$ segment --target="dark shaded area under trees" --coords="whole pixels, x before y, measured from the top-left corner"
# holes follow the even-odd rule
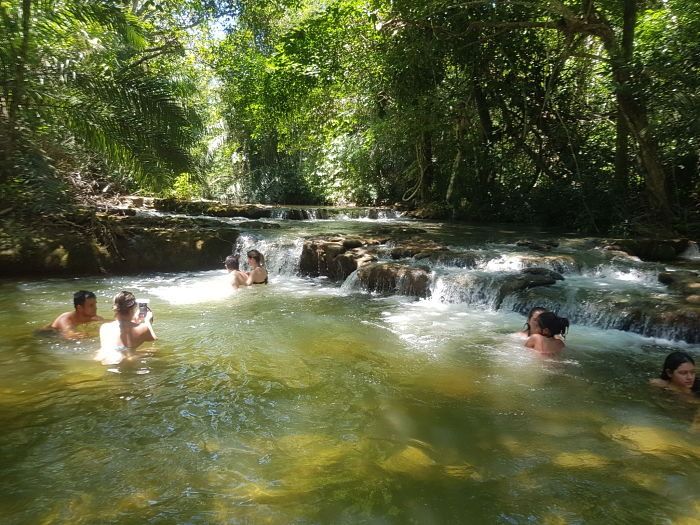
[[[426,210],[428,216],[479,221],[531,223],[620,235],[694,233],[699,230],[700,72],[700,3],[688,0],[472,1],[457,3],[440,0],[296,2],[205,0],[62,1],[14,0],[0,5],[0,180],[3,214],[9,217],[57,213],[80,201],[96,202],[118,191],[284,204],[401,204]]]

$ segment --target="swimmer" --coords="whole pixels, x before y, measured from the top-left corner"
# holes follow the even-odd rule
[[[656,386],[686,394],[694,394],[700,396],[700,380],[696,377],[695,362],[689,354],[679,351],[674,351],[667,356],[664,362],[659,378],[650,379],[650,384]]]
[[[237,254],[227,256],[224,262],[224,265],[229,274],[231,278],[231,284],[234,288],[238,288],[238,278],[237,273],[241,273],[240,270],[240,256]]]
[[[526,338],[531,335],[532,325],[540,315],[544,312],[548,311],[545,307],[535,306],[528,312],[527,318],[524,329],[516,334]]]
[[[97,315],[96,295],[90,291],[80,290],[73,295],[74,311],[66,312],[58,316],[51,324],[40,330],[41,333],[50,332],[56,332],[68,339],[78,339],[86,337],[87,334],[74,331],[78,325],[104,320],[101,316]]]
[[[567,318],[559,317],[552,312],[547,311],[541,313],[533,322],[531,328],[531,334],[525,342],[525,347],[530,348],[544,355],[556,355],[565,347],[565,343],[564,339],[569,326],[569,322]]]
[[[264,255],[257,250],[254,249],[247,252],[247,262],[251,269],[249,272],[245,272],[238,270],[229,270],[232,274],[232,279],[231,284],[236,289],[241,286],[248,286],[262,284],[268,284],[268,273],[264,266]]]
[[[113,302],[113,309],[115,313],[115,321],[103,324],[100,329],[100,341],[101,347],[94,359],[101,361],[105,364],[116,364],[129,355],[144,342],[153,341],[157,339],[151,323],[153,318],[153,311],[147,310],[144,319],[139,318],[139,309],[134,295],[127,291],[122,291],[115,296]]]

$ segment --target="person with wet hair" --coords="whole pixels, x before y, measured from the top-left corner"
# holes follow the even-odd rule
[[[544,355],[557,355],[565,346],[565,338],[569,325],[568,318],[558,317],[554,312],[544,311],[532,323],[531,330],[531,334],[525,342],[525,347],[530,348]]]
[[[261,284],[268,284],[268,273],[265,267],[265,263],[263,254],[255,249],[247,251],[247,263],[251,270],[247,272],[236,270],[232,271],[232,286],[237,289],[241,286],[249,286]]]
[[[527,319],[523,330],[517,333],[519,335],[526,338],[530,336],[532,332],[532,325],[542,313],[546,312],[548,310],[546,308],[539,306],[535,306],[528,311]]]
[[[650,379],[650,383],[653,385],[685,394],[693,394],[700,397],[700,380],[696,377],[695,363],[694,359],[687,353],[680,351],[674,351],[667,356],[663,364],[659,378]]]
[[[66,312],[58,316],[51,324],[40,330],[41,333],[50,332],[55,332],[69,339],[80,339],[87,335],[74,329],[79,325],[104,320],[101,316],[97,315],[97,309],[96,296],[92,291],[80,290],[73,295],[74,311]]]
[[[139,316],[139,308],[134,294],[128,291],[121,291],[113,298],[113,309],[115,317],[115,321],[102,325],[100,329],[100,339],[101,347],[95,359],[101,361],[105,364],[116,364],[136,350],[144,342],[157,340],[152,324],[153,314],[149,308],[142,319]]]
[[[233,254],[228,256],[227,256],[224,262],[224,265],[229,272],[240,271],[240,254]]]

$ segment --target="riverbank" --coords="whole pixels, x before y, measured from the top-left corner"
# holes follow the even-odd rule
[[[71,212],[44,217],[41,222],[23,223],[6,220],[0,230],[0,273],[4,276],[66,276],[199,270],[215,268],[230,253],[239,235],[238,230],[230,225],[206,219],[162,216],[158,217],[139,216],[129,210],[111,209],[102,212],[92,208],[81,208]]]

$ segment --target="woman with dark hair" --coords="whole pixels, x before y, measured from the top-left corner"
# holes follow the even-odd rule
[[[240,286],[248,286],[262,284],[268,284],[268,273],[265,267],[264,257],[262,253],[255,249],[253,249],[247,252],[247,262],[251,270],[247,272],[236,270],[232,271],[232,281],[231,283],[234,288],[238,288]]]
[[[652,385],[687,394],[691,394],[700,395],[700,380],[696,377],[695,362],[689,354],[681,351],[674,351],[667,356],[664,362],[659,378],[655,378],[649,381]]]
[[[559,353],[565,347],[565,343],[564,339],[569,326],[569,322],[567,318],[559,317],[552,312],[546,311],[540,314],[535,320],[530,328],[531,334],[525,342],[526,348],[531,348],[544,355],[554,355]]]
[[[547,311],[547,309],[539,306],[535,306],[528,311],[527,319],[523,330],[517,333],[521,336],[526,338],[532,335],[532,328],[533,324],[541,314]]]
[[[95,359],[101,361],[105,364],[115,364],[120,362],[129,352],[134,350],[146,341],[152,341],[157,339],[152,326],[153,312],[148,308],[142,320],[139,315],[139,308],[133,293],[126,291],[122,291],[115,296],[113,302],[113,310],[115,314],[115,321],[103,324],[100,329],[100,339],[101,347]]]

